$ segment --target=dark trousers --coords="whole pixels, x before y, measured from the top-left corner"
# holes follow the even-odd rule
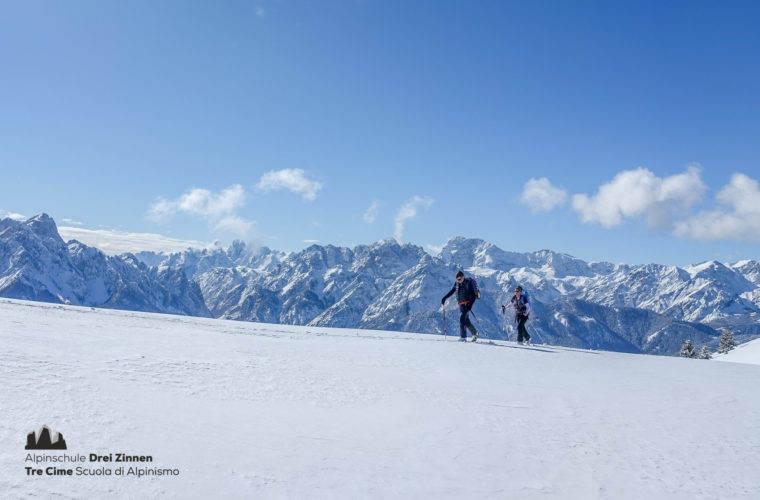
[[[470,308],[464,305],[460,305],[460,335],[462,338],[466,338],[466,328],[474,335],[477,331],[470,321],[469,314]]]
[[[522,315],[515,316],[518,323],[517,331],[518,330],[517,342],[522,342],[523,340],[527,341],[530,340],[530,336],[525,328],[525,324],[528,320],[528,316]]]

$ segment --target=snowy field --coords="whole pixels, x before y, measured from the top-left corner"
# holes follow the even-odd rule
[[[438,336],[259,324],[75,307],[0,299],[0,490],[3,498],[360,498],[697,499],[760,498],[760,398],[758,365],[507,344],[463,344]],[[25,467],[45,469],[52,466],[115,472],[120,466],[179,471],[179,476],[28,476]],[[151,455],[153,463],[28,464],[26,456],[90,455]],[[27,434],[44,426],[64,435],[68,451],[25,451]]]

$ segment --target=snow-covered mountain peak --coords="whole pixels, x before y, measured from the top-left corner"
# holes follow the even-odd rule
[[[265,246],[259,246],[251,244],[247,244],[240,240],[234,240],[230,247],[226,249],[226,255],[236,266],[245,266],[256,270],[260,272],[266,272],[270,271],[290,254],[288,253],[274,251]]]
[[[591,276],[603,273],[609,273],[614,266],[608,263],[604,262],[595,263],[592,265],[582,260],[567,254],[545,249],[527,255],[530,267],[541,268],[543,272],[557,278],[564,278],[570,276]]]
[[[226,253],[233,260],[237,260],[242,256],[251,253],[246,243],[241,240],[237,239],[232,242]]]
[[[290,254],[283,252],[274,251],[266,247],[260,247],[247,244],[240,240],[235,240],[228,249],[220,246],[212,248],[194,249],[189,247],[186,251],[167,254],[148,252],[141,252],[135,255],[149,267],[165,268],[170,267],[182,267],[190,277],[194,278],[203,273],[218,267],[229,268],[236,266],[245,266],[260,272],[270,272]]]
[[[441,252],[442,256],[447,259],[455,255],[458,256],[463,253],[470,253],[475,252],[477,248],[486,243],[484,240],[475,238],[468,238],[457,236],[449,239],[444,245]]]
[[[37,235],[44,238],[55,238],[61,240],[57,227],[53,219],[49,215],[42,213],[25,221],[24,224],[30,228]]]
[[[702,263],[693,265],[685,266],[684,268],[693,277],[700,275],[706,275],[710,273],[718,273],[730,270],[727,267],[721,263],[715,260],[711,260]]]
[[[508,252],[484,240],[460,237],[453,237],[445,244],[440,254],[443,261],[461,268],[467,268],[474,267],[484,269],[510,269],[518,267],[525,267],[529,265],[529,261],[526,255],[513,252]]]
[[[730,294],[729,289],[739,294],[750,291],[757,288],[752,282],[740,272],[719,262],[713,260],[698,265],[688,266],[684,268],[689,274],[692,280],[696,282],[708,282],[713,283],[721,292]]]
[[[0,237],[7,241],[14,241],[26,248],[30,246],[42,246],[53,249],[58,249],[64,246],[64,242],[58,232],[56,224],[51,217],[46,214],[41,214],[23,221],[19,221],[9,218],[3,219],[0,223]]]
[[[387,237],[368,245],[362,244],[355,246],[352,250],[357,263],[365,264],[370,259],[377,260],[386,257],[394,258],[407,255],[413,255],[417,258],[421,257],[422,248],[412,244],[399,242],[398,240],[392,237]]]
[[[736,263],[730,267],[741,274],[750,281],[756,285],[760,285],[760,262],[753,260],[745,260]]]
[[[729,266],[735,269],[738,269],[743,267],[748,266],[756,265],[758,263],[756,261],[750,259],[746,259],[738,261],[737,262]]]
[[[313,244],[305,249],[290,260],[299,260],[304,264],[311,267],[316,267],[329,268],[348,263],[353,259],[353,251],[347,248],[330,245],[324,245]]]
[[[78,240],[72,239],[66,243],[69,253],[69,254],[78,258],[92,259],[97,258],[105,258],[105,253],[97,248],[88,246]]]
[[[396,238],[391,236],[386,237],[381,239],[377,241],[371,245],[373,247],[398,246],[407,245],[399,242]]]
[[[44,213],[20,223],[4,221],[0,228],[0,295],[24,299],[82,305],[208,316],[197,284],[188,282],[182,270],[173,269],[163,275],[152,274],[148,267],[131,254],[111,257],[76,240],[64,243],[53,220]]]

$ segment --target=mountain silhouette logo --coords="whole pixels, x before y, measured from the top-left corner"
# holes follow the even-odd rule
[[[66,450],[67,448],[66,443],[61,433],[56,433],[54,442],[51,438],[51,431],[47,426],[43,426],[38,435],[33,431],[27,435],[27,443],[25,447],[26,450]]]

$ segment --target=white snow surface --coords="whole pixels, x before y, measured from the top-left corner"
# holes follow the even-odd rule
[[[0,299],[0,488],[3,498],[412,498],[640,499],[759,498],[760,398],[756,389],[760,365],[614,353],[509,343],[463,344],[448,336],[262,324],[90,308]],[[180,476],[122,477],[26,477],[26,454],[119,453],[153,456],[155,462],[124,465],[180,469]],[[64,436],[68,451],[24,451],[27,434],[45,425]],[[119,464],[85,464],[85,468],[116,468]]]
[[[756,339],[739,345],[727,353],[722,355],[715,355],[714,359],[718,361],[722,361],[760,365],[760,339]]]

